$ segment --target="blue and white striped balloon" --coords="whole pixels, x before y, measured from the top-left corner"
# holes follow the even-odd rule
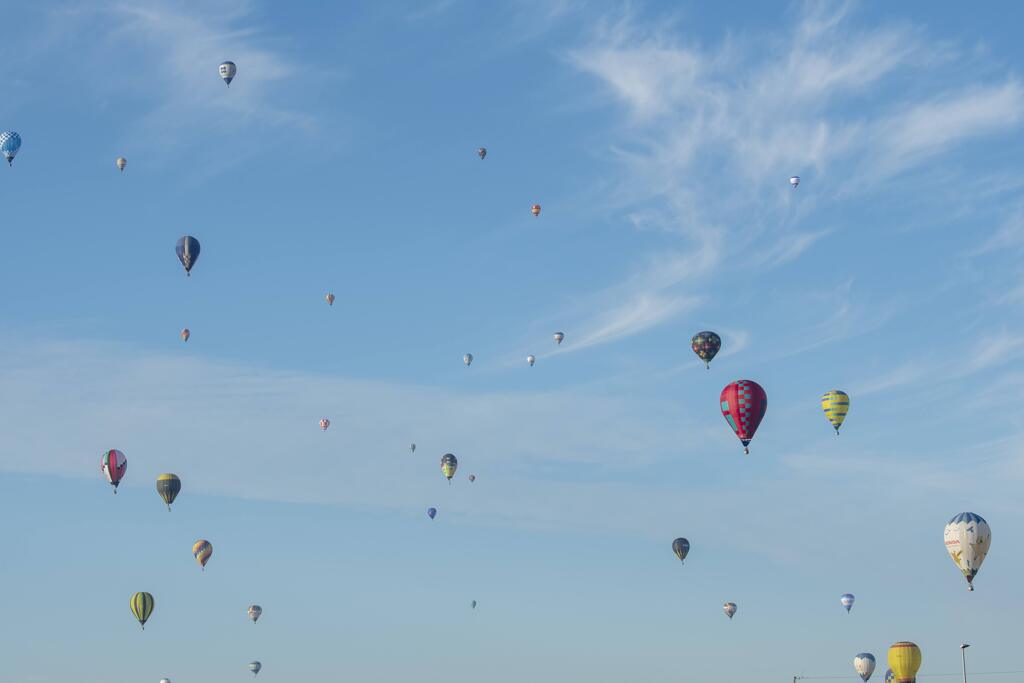
[[[20,136],[17,132],[11,131],[5,131],[0,134],[0,151],[8,162],[10,166],[21,147],[22,141]]]

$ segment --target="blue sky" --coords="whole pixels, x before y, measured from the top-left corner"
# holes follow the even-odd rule
[[[0,169],[5,246],[0,403],[0,501],[8,550],[1,565],[6,677],[26,682],[245,681],[250,659],[264,662],[259,680],[468,681],[789,680],[792,675],[850,675],[856,652],[883,654],[893,641],[912,639],[924,650],[923,675],[958,671],[961,641],[976,672],[1015,670],[1019,582],[1024,422],[1012,406],[1024,387],[1022,137],[1024,98],[1018,4],[950,9],[914,2],[884,9],[864,4],[472,2],[282,4],[239,0],[144,2],[35,3],[9,9],[0,128],[17,130],[25,141],[12,169]],[[989,519],[994,546],[971,595],[940,541],[944,522],[966,509]],[[738,377],[758,380],[770,397],[766,417],[746,458],[717,408],[720,388]],[[851,393],[851,413],[838,439],[820,411],[819,395],[834,387]],[[116,498],[99,474],[100,453],[112,447],[127,453],[129,470]],[[699,329],[720,331],[725,347],[707,372],[688,347]],[[169,515],[152,489],[160,472],[179,473],[184,490]],[[172,249],[183,233],[202,241],[202,257],[186,279]],[[137,589],[154,593],[157,610],[142,633],[127,602]],[[447,451],[461,459],[456,483],[445,485],[437,461]],[[215,546],[205,573],[189,554],[198,537]],[[669,550],[678,535],[693,543],[684,568]],[[225,58],[239,65],[230,90],[216,76]],[[851,616],[838,605],[842,592],[858,595]],[[255,627],[244,614],[253,601],[265,609]],[[740,605],[732,622],[720,612],[725,600]]]

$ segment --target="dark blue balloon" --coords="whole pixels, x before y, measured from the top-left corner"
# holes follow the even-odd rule
[[[175,249],[177,256],[184,267],[188,276],[191,270],[198,258],[200,253],[200,244],[193,236],[184,236],[177,241]]]
[[[434,519],[437,513],[437,509],[432,507],[427,509],[427,515],[431,518],[429,519]]]

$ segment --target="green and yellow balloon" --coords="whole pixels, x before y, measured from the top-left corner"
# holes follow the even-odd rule
[[[169,512],[172,504],[181,490],[181,482],[177,475],[170,473],[165,473],[158,476],[156,483],[156,488],[158,493],[165,503]]]
[[[155,604],[153,596],[147,592],[137,592],[132,597],[130,603],[130,607],[133,614],[140,624],[143,630],[146,622],[152,614]]]
[[[845,392],[838,390],[832,390],[825,393],[822,397],[822,408],[827,418],[834,428],[837,435],[839,434],[839,430],[844,421],[849,410],[850,402],[849,395]]]

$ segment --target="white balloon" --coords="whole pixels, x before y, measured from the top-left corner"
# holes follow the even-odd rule
[[[526,360],[531,367],[534,366],[536,359],[534,355],[529,355]]]
[[[875,657],[869,653],[860,653],[854,657],[854,667],[857,674],[866,682],[871,676],[875,669],[876,663]]]
[[[789,182],[791,186],[795,189],[800,183],[800,177],[798,176],[793,176],[789,178]]]
[[[974,591],[973,580],[980,568],[989,550],[991,542],[991,530],[986,521],[976,513],[964,512],[952,518],[944,528],[944,542],[947,550],[954,562],[964,575],[969,585],[969,590]]]

